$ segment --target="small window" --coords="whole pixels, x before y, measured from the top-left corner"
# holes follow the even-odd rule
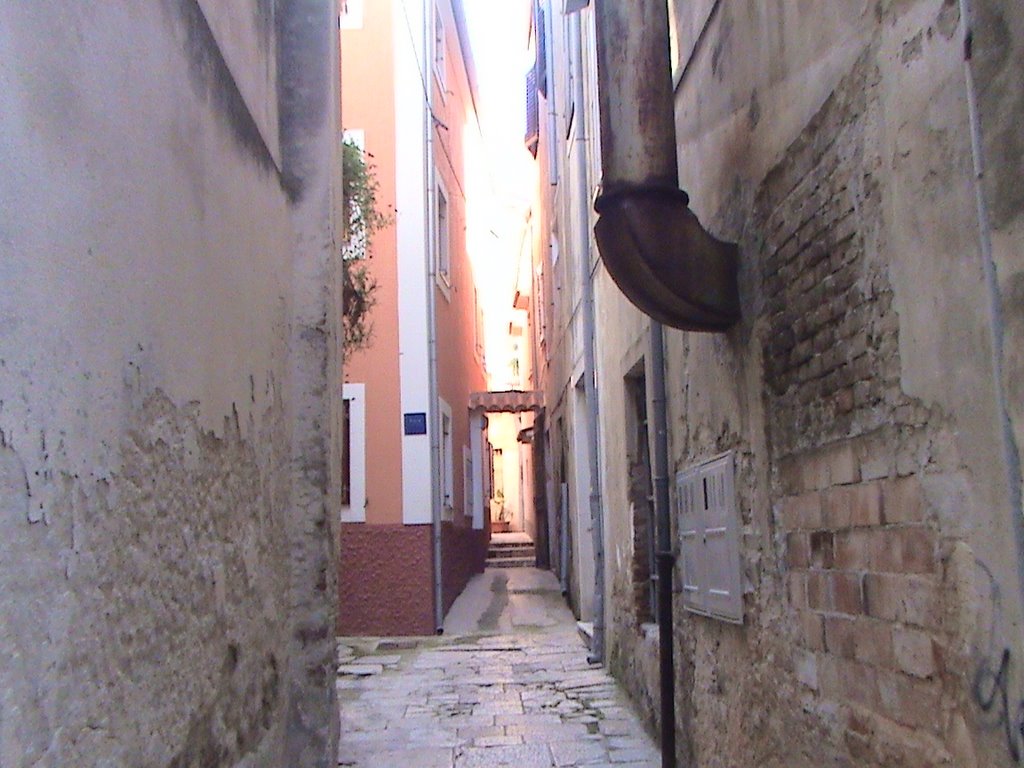
[[[341,436],[342,442],[341,500],[341,506],[351,506],[351,399],[343,399]]]
[[[538,6],[536,24],[536,37],[537,41],[536,52],[537,87],[540,94],[547,98],[548,94],[547,49],[546,41],[547,37],[546,16],[544,8]]]
[[[646,383],[644,361],[640,360],[624,379],[624,386],[627,439],[627,494],[632,517],[633,549],[633,562],[632,566],[634,607],[637,620],[641,623],[654,621],[657,603],[656,590],[658,574],[656,564],[654,503],[648,433]]]
[[[438,184],[437,191],[437,228],[436,259],[438,276],[447,286],[451,286],[450,239],[450,216],[447,196],[442,186]]]
[[[547,329],[546,306],[547,298],[544,287],[543,263],[539,260],[535,266],[534,275],[534,285],[533,294],[535,297],[535,319],[538,339],[538,343],[543,346],[545,342]]]
[[[344,384],[342,389],[341,460],[341,522],[365,522],[366,508],[366,466],[365,403],[365,384]]]
[[[730,452],[704,463],[688,468],[676,476],[678,527],[681,557],[679,565],[681,569],[684,609],[695,613],[735,623],[743,622],[742,577],[739,550],[738,514],[734,486],[734,454]]]
[[[340,7],[340,28],[344,30],[361,29],[363,26],[364,8],[364,0],[341,0]]]
[[[539,104],[537,82],[537,70],[535,66],[526,73],[525,90],[525,120],[524,145],[536,159],[539,146]]]
[[[451,409],[444,401],[440,401],[441,413],[441,465],[442,519],[450,521],[454,519],[454,466],[453,443],[453,430]]]

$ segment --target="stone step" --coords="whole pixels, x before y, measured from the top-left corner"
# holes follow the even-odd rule
[[[521,545],[514,547],[503,547],[499,548],[491,547],[489,549],[488,555],[493,558],[508,557],[531,557],[535,556],[535,547],[532,545]]]
[[[489,545],[493,548],[497,548],[501,549],[508,548],[524,547],[534,546],[534,542],[526,540],[522,541],[501,541],[492,539]]]
[[[491,558],[489,557],[486,561],[486,567],[510,568],[517,567],[536,567],[536,557],[513,557]]]

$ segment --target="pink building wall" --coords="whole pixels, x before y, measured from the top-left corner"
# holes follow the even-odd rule
[[[428,323],[399,305],[398,239],[394,225],[375,235],[369,267],[378,284],[376,305],[372,311],[374,332],[371,346],[345,360],[345,382],[365,384],[366,486],[365,522],[342,524],[339,633],[383,635],[432,634],[435,629],[431,525],[403,525],[403,504],[430,505],[430,499],[402,499],[402,385],[399,359],[401,322]],[[473,574],[484,568],[488,530],[472,530],[472,517],[465,515],[463,447],[470,447],[468,402],[470,392],[487,389],[482,356],[477,353],[476,330],[477,313],[474,277],[466,246],[465,132],[478,130],[468,77],[464,70],[456,17],[448,3],[439,2],[445,35],[445,88],[431,72],[435,121],[432,145],[436,175],[448,194],[450,281],[434,286],[438,395],[450,406],[452,419],[452,518],[442,524],[442,601],[445,612]],[[394,54],[396,21],[390,3],[366,3],[362,28],[342,31],[343,127],[365,131],[365,149],[376,170],[379,204],[390,208],[397,201],[397,139]]]

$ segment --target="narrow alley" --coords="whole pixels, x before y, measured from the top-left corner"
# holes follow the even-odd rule
[[[500,765],[521,768],[594,765],[659,766],[658,753],[621,689],[605,668],[587,662],[587,651],[553,573],[532,568],[490,568],[473,579],[447,615],[444,634],[436,638],[344,638],[340,640],[338,689],[342,726],[338,766],[401,766],[405,768],[481,768]]]
[[[1024,0],[780,0],[159,0],[155,2],[0,1],[0,768],[574,768],[1024,768]]]

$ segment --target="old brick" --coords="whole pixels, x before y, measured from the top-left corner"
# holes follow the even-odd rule
[[[841,613],[853,615],[864,613],[864,603],[861,579],[860,574],[845,572],[835,572],[830,574],[831,603],[833,610]]]
[[[794,669],[797,679],[800,683],[813,690],[817,690],[819,686],[818,677],[818,660],[816,654],[812,652],[799,650],[795,652],[794,661]]]
[[[859,463],[857,459],[854,443],[847,441],[830,449],[827,454],[829,469],[829,477],[831,484],[836,485],[854,484],[860,480]]]
[[[828,463],[821,455],[805,455],[802,466],[802,476],[804,488],[808,490],[819,490],[828,487],[830,483]]]
[[[850,510],[850,526],[873,526],[881,523],[882,496],[879,484],[874,482],[870,482],[855,486],[851,489]]]
[[[859,661],[879,667],[891,668],[893,664],[893,653],[892,626],[887,622],[879,621],[865,617],[860,617],[855,620],[856,638],[855,658]]]
[[[871,553],[870,557],[871,569],[879,572],[912,573],[926,574],[934,572],[936,564],[936,542],[934,533],[922,525],[882,529],[872,539],[870,545]]]
[[[810,549],[810,563],[813,567],[820,568],[832,568],[834,560],[834,545],[833,541],[834,535],[831,531],[821,530],[811,532],[809,537]]]
[[[887,716],[899,723],[910,727],[926,729],[934,733],[941,732],[942,710],[940,705],[941,689],[937,682],[913,679],[897,672],[877,675],[876,681],[881,711]]]
[[[832,609],[830,593],[829,573],[822,571],[810,571],[807,576],[807,594],[808,606],[814,610],[827,611]]]
[[[819,652],[825,650],[824,629],[824,620],[821,615],[810,610],[803,610],[798,612],[801,645],[808,650]]]
[[[911,476],[885,482],[882,487],[883,501],[883,518],[885,523],[913,523],[920,522],[924,515],[924,507],[923,494],[919,478],[915,476]]]
[[[917,728],[909,728],[882,715],[851,703],[846,708],[846,743],[857,761],[856,765],[880,765],[895,768],[934,768],[938,766],[967,766],[968,762],[955,759],[946,748],[945,739]],[[971,758],[969,765],[976,766],[975,760]]]
[[[880,486],[873,482],[858,485],[833,488],[823,492],[822,513],[823,524],[831,528],[838,529],[853,527],[878,525],[881,521],[881,510],[882,506]]]
[[[797,457],[787,457],[779,461],[779,483],[783,493],[793,495],[798,494],[805,490],[802,483],[802,469]]]
[[[834,541],[835,551],[835,567],[844,570],[871,570],[872,537],[884,532],[870,529],[852,529],[836,533]]]
[[[807,573],[802,571],[789,572],[786,577],[787,587],[787,593],[790,605],[799,609],[807,608]]]
[[[824,655],[819,658],[819,684],[821,693],[828,698],[837,701],[853,702],[872,709],[877,707],[879,702],[878,673],[873,667],[853,660],[831,655]]]
[[[852,497],[848,488],[844,487],[826,489],[822,495],[822,520],[824,525],[833,529],[841,529],[850,527]]]
[[[855,448],[861,469],[862,480],[872,480],[888,476],[890,467],[894,462],[894,437],[887,427],[865,435],[857,439]],[[883,466],[885,470],[876,475],[868,470]],[[871,382],[862,382],[866,386],[870,386]]]
[[[847,659],[855,659],[856,639],[854,629],[854,619],[845,617],[829,616],[825,618],[825,645],[828,652]]]
[[[867,573],[864,578],[864,593],[867,612],[872,617],[905,623],[925,628],[934,629],[941,625],[941,593],[937,581],[925,577],[897,574]]]
[[[935,674],[936,663],[933,639],[927,632],[904,626],[895,626],[892,631],[893,649],[896,663],[899,669],[912,676],[922,678],[930,678]]]
[[[795,496],[784,497],[780,505],[780,516],[782,525],[785,529],[792,530],[800,529],[807,530],[819,528],[821,524],[821,503],[820,496],[816,491]]]
[[[831,653],[877,667],[891,667],[893,663],[893,650],[890,624],[864,617],[849,618],[837,616],[828,616],[825,625],[827,650]]]
[[[807,568],[810,563],[810,551],[809,547],[808,534],[801,532],[792,532],[786,536],[786,550],[785,561],[788,568],[794,568],[798,569]]]

